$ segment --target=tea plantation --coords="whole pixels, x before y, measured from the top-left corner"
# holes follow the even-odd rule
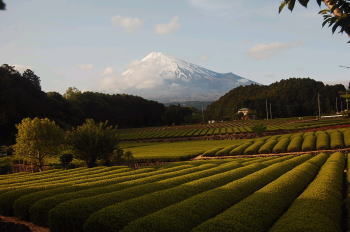
[[[275,232],[295,231],[346,231],[347,217],[343,205],[346,200],[346,176],[344,172],[348,166],[350,154],[337,152],[314,155],[306,154],[295,156],[226,159],[185,161],[135,170],[124,166],[85,168],[66,170],[51,170],[39,173],[19,173],[0,176],[0,215],[17,217],[49,228],[53,232],[104,232],[121,231],[125,232],[148,231],[152,232],[161,231],[271,231]],[[330,142],[329,146],[336,146],[334,142]],[[338,135],[328,135],[335,139]],[[260,147],[268,144],[263,142]]]

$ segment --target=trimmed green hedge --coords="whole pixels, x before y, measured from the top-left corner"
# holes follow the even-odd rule
[[[271,153],[273,148],[277,143],[277,140],[267,140],[267,142],[265,143],[259,148],[258,153]]]
[[[187,182],[193,180],[209,176],[215,173],[219,173],[224,170],[220,167],[214,167],[210,164],[205,164],[200,166],[168,174],[163,174],[163,178],[159,179],[159,181],[151,183],[147,183],[119,191],[98,195],[91,197],[82,198],[65,202],[57,206],[49,212],[49,226],[52,231],[82,231],[82,226],[91,214],[103,208],[116,203],[150,193],[179,185]],[[237,163],[233,162],[229,164],[224,164],[224,168],[227,170],[241,166]]]
[[[300,151],[301,149],[302,144],[303,140],[303,137],[300,135],[296,136],[292,137],[292,138],[287,148],[287,152],[293,152]]]
[[[232,150],[231,151],[229,154],[232,155],[243,155],[244,150],[252,144],[254,142],[248,141],[250,142],[246,142],[240,145]]]
[[[326,154],[320,154],[311,159],[312,163],[307,161],[281,176],[277,179],[249,196],[225,211],[195,228],[193,232],[210,231],[218,231],[223,232],[228,231],[232,232],[253,231],[266,231],[269,229],[276,219],[278,219],[293,201],[313,179],[317,174],[319,169],[328,157]]]
[[[331,142],[330,143],[330,147],[333,149],[342,148],[344,147],[344,143],[343,134],[341,132],[337,131],[332,131],[330,134],[330,138]]]
[[[156,211],[200,193],[223,185],[266,167],[262,164],[257,163],[221,173],[194,181],[188,182],[179,186],[149,194],[113,205],[105,208],[91,215],[84,225],[84,231],[89,232],[102,231],[106,232],[113,231],[119,231],[130,222],[138,218],[152,213]]]
[[[220,147],[218,148],[214,148],[207,151],[202,154],[204,156],[213,156],[219,151],[223,149],[224,148]]]
[[[330,147],[330,141],[328,133],[322,132],[318,133],[316,133],[316,149],[318,150],[322,150],[329,149]]]
[[[343,132],[344,139],[344,143],[346,147],[350,147],[350,129]]]
[[[281,153],[286,152],[288,146],[290,142],[290,139],[286,137],[284,138],[281,137],[280,141],[279,139],[277,143],[274,147],[273,146],[272,152],[277,153]]]
[[[262,187],[311,157],[311,155],[303,155],[270,166],[242,178],[206,192],[201,193],[178,203],[172,205],[147,216],[138,219],[130,223],[128,226],[124,227],[123,232],[138,231],[149,232],[160,231],[169,231],[180,232],[189,231],[196,226],[228,208],[256,191]]]
[[[226,147],[222,149],[215,153],[217,154],[214,155],[219,156],[224,156],[229,155],[230,152],[235,148],[239,146],[240,145],[237,144],[233,145]]]
[[[248,154],[246,155],[252,154],[256,154],[261,146],[266,142],[262,140],[256,140],[256,141],[244,150],[244,154]]]
[[[272,232],[297,232],[301,231],[316,232],[323,231],[334,232],[338,232],[342,231],[341,221],[342,215],[342,198],[343,174],[345,163],[345,158],[343,153],[334,153],[323,166],[315,179],[297,199],[293,203],[288,210],[274,225],[270,230]]]
[[[77,186],[86,186],[90,188],[76,192],[60,194],[49,197],[42,199],[37,202],[29,209],[30,217],[32,221],[39,225],[47,226],[48,221],[48,217],[49,211],[55,207],[59,204],[66,201],[79,198],[88,197],[120,190],[135,186],[139,184],[149,183],[160,180],[165,176],[168,176],[178,172],[178,171],[185,170],[189,169],[193,167],[192,165],[176,165],[175,167],[163,168],[159,170],[155,171],[140,173],[134,173],[138,171],[138,170],[129,173],[130,175],[120,177],[105,181],[99,181],[95,184],[89,185],[82,184]]]
[[[316,136],[313,134],[309,134],[311,135],[304,136],[304,140],[302,146],[302,151],[308,151],[315,150],[316,144]]]

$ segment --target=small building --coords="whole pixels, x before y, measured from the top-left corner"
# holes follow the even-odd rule
[[[243,108],[239,109],[237,113],[239,113],[237,114],[241,113],[245,116],[247,116],[250,110],[249,108]]]

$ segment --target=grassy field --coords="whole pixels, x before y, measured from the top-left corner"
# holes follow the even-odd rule
[[[310,155],[258,158],[243,158],[231,160],[190,161],[173,163],[159,168],[146,168],[134,170],[123,166],[110,167],[82,168],[67,170],[52,170],[40,173],[20,173],[0,176],[0,216],[15,216],[50,228],[52,232],[91,232],[102,231],[106,232],[119,231],[129,232],[144,231],[156,232],[163,231],[270,231],[278,232],[287,231],[343,231],[342,223],[346,218],[343,208],[344,174],[348,155],[340,153],[327,154],[323,153],[314,156]]]
[[[120,129],[120,140],[131,140],[158,139],[173,138],[196,137],[202,136],[223,135],[246,133],[252,132],[251,127],[257,124],[263,124],[267,126],[267,131],[290,130],[313,128],[345,124],[350,124],[350,119],[330,119],[314,120],[314,117],[306,117],[301,120],[297,118],[276,119],[270,120],[259,120],[235,121],[210,124],[177,126],[161,127],[138,128],[132,129]]]

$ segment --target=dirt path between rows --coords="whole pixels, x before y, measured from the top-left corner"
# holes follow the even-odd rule
[[[24,225],[28,227],[32,232],[50,232],[50,229],[48,228],[39,226],[34,224],[27,221],[24,221],[19,219],[15,217],[9,217],[1,216],[0,214],[0,220],[4,222],[8,222],[11,223]]]
[[[245,155],[225,156],[206,156],[200,155],[192,159],[193,160],[201,160],[220,159],[225,159],[244,158],[264,157],[277,156],[297,155],[308,154],[314,154],[325,153],[344,152],[350,152],[350,148],[345,148],[341,149],[321,150],[306,151],[300,152],[275,153],[261,154],[249,155]]]

